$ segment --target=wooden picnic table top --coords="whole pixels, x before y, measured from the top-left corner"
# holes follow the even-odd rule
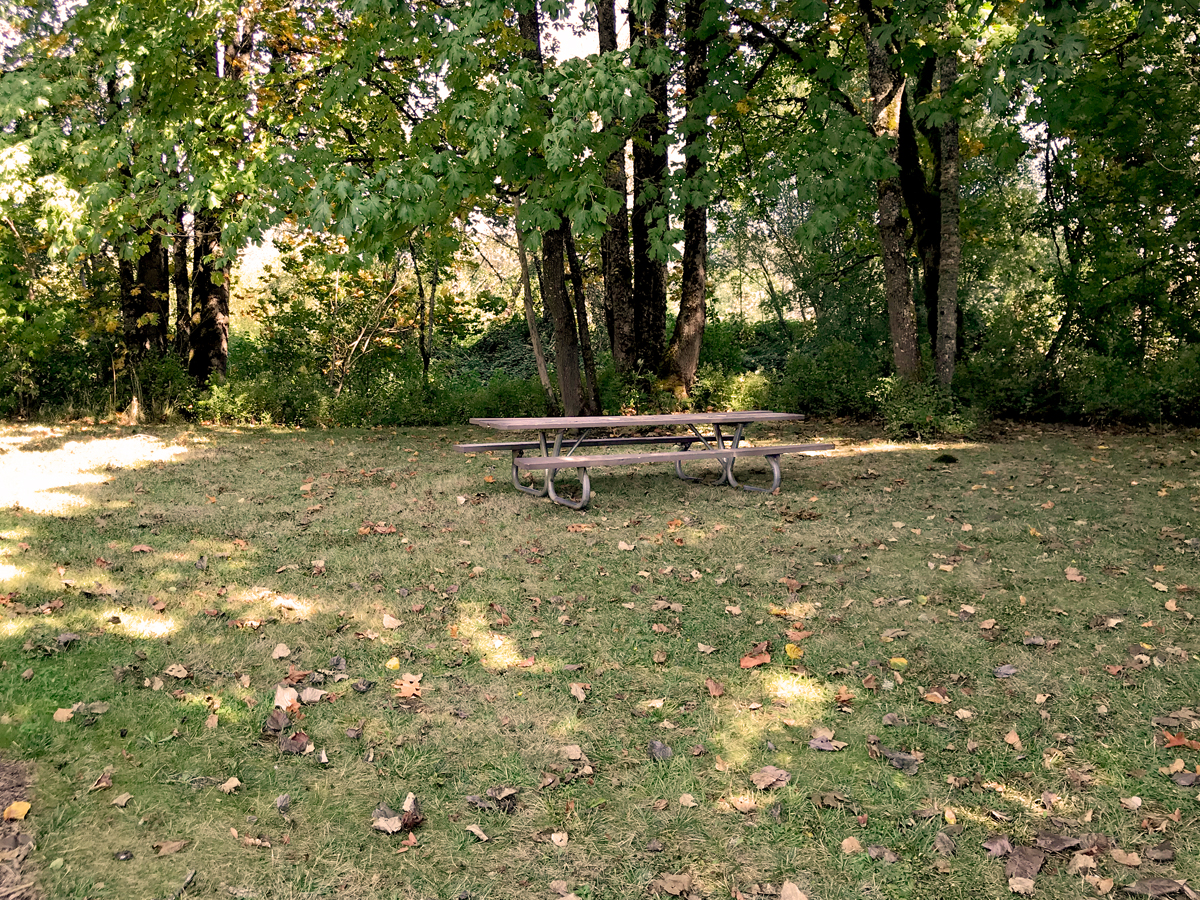
[[[471,424],[503,431],[553,431],[575,429],[651,427],[677,425],[682,426],[711,424],[716,425],[749,423],[803,421],[805,417],[801,415],[759,410],[746,411],[626,416],[619,415],[578,417],[470,418]]]

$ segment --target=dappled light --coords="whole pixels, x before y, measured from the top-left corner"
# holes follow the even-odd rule
[[[18,578],[25,575],[25,570],[11,564],[0,562],[0,582]]]
[[[188,452],[185,446],[168,444],[149,434],[135,434],[118,437],[89,437],[68,441],[58,448],[49,450],[23,449],[32,437],[24,438],[19,434],[3,436],[12,447],[3,457],[4,476],[0,481],[0,508],[13,507],[39,514],[66,515],[78,512],[96,502],[85,492],[64,489],[101,485],[113,481],[112,471],[176,460]]]
[[[97,615],[98,624],[120,634],[139,639],[160,638],[168,636],[177,630],[177,624],[174,618],[114,608],[110,608]]]

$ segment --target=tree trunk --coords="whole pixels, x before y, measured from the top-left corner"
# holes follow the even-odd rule
[[[227,374],[228,356],[229,301],[228,268],[219,268],[224,256],[221,240],[221,226],[218,211],[210,210],[194,214],[193,305],[195,312],[191,334],[192,353],[189,363],[189,373],[201,388],[206,387],[214,376],[223,377]]]
[[[191,282],[188,269],[188,237],[184,222],[186,210],[181,204],[176,213],[176,229],[172,240],[173,264],[172,279],[174,287],[176,306],[175,326],[176,330],[174,351],[185,366],[188,362],[192,321]]]
[[[409,240],[409,249],[413,264],[418,293],[417,322],[418,348],[422,363],[422,386],[427,388],[431,356],[433,303],[437,284],[436,267],[433,277],[429,296],[427,298],[421,273],[418,255],[413,242]]]
[[[153,231],[151,235],[148,247],[137,263],[137,280],[142,304],[149,317],[145,322],[141,334],[140,344],[144,351],[162,355],[166,350],[170,313],[169,308],[170,282],[166,251],[159,231]]]
[[[661,368],[666,317],[666,261],[657,257],[653,245],[656,239],[661,243],[669,223],[664,194],[668,167],[667,128],[669,111],[667,99],[668,73],[650,75],[647,91],[654,108],[638,123],[633,142],[634,203],[631,226],[635,324],[637,335],[636,355],[643,371],[656,372]],[[629,15],[631,38],[641,43],[643,57],[649,57],[651,50],[665,40],[668,8],[667,0],[654,0],[649,19],[644,22],[631,11]]]
[[[570,264],[570,272],[580,346],[583,359],[586,389],[585,415],[595,415],[600,413],[601,405],[598,381],[588,319],[582,267],[570,225],[564,228],[567,257]]]
[[[553,324],[556,368],[565,416],[578,416],[583,414],[585,403],[579,364],[579,342],[574,313],[567,295],[564,266],[565,223],[560,223],[559,227],[542,232],[543,283],[545,290],[544,301],[549,310]]]
[[[633,278],[630,257],[629,217],[627,207],[628,186],[625,162],[625,150],[623,145],[607,159],[604,174],[605,186],[618,197],[618,206],[607,216],[607,229],[601,240],[601,248],[605,297],[604,303],[605,323],[617,373],[628,374],[637,370],[638,352],[638,338],[633,297]],[[600,0],[597,5],[598,32],[600,54],[618,52],[615,7],[614,0]]]
[[[905,236],[906,224],[902,211],[902,188],[898,176],[877,181],[878,226],[885,277],[885,285],[895,372],[904,379],[915,380],[918,374],[919,358],[917,347],[914,307],[907,261]],[[871,0],[859,0],[860,28],[868,59],[868,74],[871,97],[872,129],[877,136],[890,138],[889,157],[898,166],[899,121],[905,86],[905,80],[898,67],[893,69],[889,55],[874,37],[872,30],[878,21]]]
[[[547,400],[547,410],[551,416],[559,415],[560,407],[549,374],[542,343],[540,337],[532,292],[528,258],[525,246],[525,235],[518,224],[520,215],[520,202],[517,198],[514,202],[514,222],[517,240],[517,248],[523,292],[525,317],[530,336],[539,378]]]
[[[959,134],[958,117],[954,116],[941,126],[941,245],[938,290],[938,325],[936,347],[936,368],[939,382],[948,386],[953,381],[957,351],[958,315],[958,286],[961,258],[961,239],[959,219]],[[939,61],[939,75],[941,95],[945,99],[951,95],[957,78],[957,57],[955,47],[949,47]]]
[[[666,375],[680,384],[689,393],[694,385],[706,320],[707,204],[707,106],[702,97],[708,78],[707,52],[708,40],[700,34],[706,0],[686,0],[684,11],[684,50],[686,115],[682,127],[684,134],[685,178],[684,189],[687,199],[684,211],[684,244],[682,262],[682,287],[679,312],[666,356]]]

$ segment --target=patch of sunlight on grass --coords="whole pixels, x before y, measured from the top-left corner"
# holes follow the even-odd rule
[[[166,636],[178,629],[174,618],[165,618],[137,612],[123,611],[115,608],[106,610],[98,616],[99,623],[106,624],[114,617],[118,617],[121,621],[113,627],[115,631],[137,638],[157,638]]]
[[[829,700],[829,688],[810,678],[790,673],[777,673],[769,678],[766,687],[768,694],[774,699],[785,701],[789,708],[789,718],[795,718],[805,724],[811,722],[814,711],[826,707]]]
[[[29,630],[34,621],[33,617],[24,617],[21,619],[11,619],[4,622],[3,629],[3,635],[6,637],[17,637],[22,635]]]
[[[5,581],[10,579],[14,579],[26,574],[24,570],[10,564],[0,563],[0,582]]]
[[[92,501],[80,494],[60,492],[61,488],[107,483],[112,477],[95,471],[102,468],[130,468],[147,463],[171,461],[188,451],[184,447],[167,445],[157,438],[145,434],[120,437],[68,442],[58,449],[50,451],[26,451],[16,447],[6,454],[0,467],[0,507],[16,507],[40,514],[59,514],[88,506]]]
[[[287,595],[278,597],[272,601],[272,607],[286,612],[296,619],[307,619],[312,613],[314,608],[313,604],[301,600],[294,596]]]
[[[460,641],[467,641],[473,652],[481,658],[481,665],[490,670],[505,669],[512,668],[527,658],[521,651],[515,640],[507,636],[492,632],[485,619],[462,617],[457,624],[457,634]]]
[[[27,529],[5,531],[0,531],[0,540],[20,541],[27,537],[29,533]]]

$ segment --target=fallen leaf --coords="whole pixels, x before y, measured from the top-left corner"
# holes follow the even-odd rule
[[[1167,878],[1141,879],[1123,888],[1126,892],[1134,894],[1144,894],[1151,897],[1163,896],[1182,891],[1185,883]],[[1195,896],[1190,891],[1187,896]]]
[[[983,841],[982,845],[988,852],[988,856],[992,858],[1000,858],[1005,857],[1012,853],[1014,848],[1009,838],[1003,835],[995,834]]]
[[[900,857],[892,850],[882,845],[870,845],[867,849],[868,856],[872,859],[882,861],[885,865],[890,865],[899,861]]]
[[[955,842],[951,836],[945,831],[940,831],[935,835],[934,844],[934,850],[937,855],[947,858],[956,854],[957,847]]]
[[[1069,567],[1065,569],[1066,580],[1079,583],[1086,582],[1087,578],[1081,574],[1077,568]]]
[[[1110,855],[1115,862],[1130,867],[1137,867],[1141,865],[1141,857],[1135,852],[1128,852],[1115,847],[1110,850]]]
[[[53,721],[60,723],[64,723],[69,721],[74,717],[74,712],[68,708],[59,708],[53,715]]]
[[[663,874],[649,883],[650,890],[657,890],[675,896],[682,896],[690,892],[692,888],[692,879],[690,875],[684,874]]]
[[[299,695],[299,699],[301,703],[308,705],[314,704],[320,701],[324,697],[328,695],[328,692],[311,686],[304,689]]]
[[[382,627],[389,630],[394,630],[400,628],[403,624],[403,622],[389,614],[384,613],[382,617]]]
[[[1141,798],[1136,796],[1125,798],[1118,798],[1122,807],[1130,811],[1136,811],[1141,807],[1143,802]]]
[[[725,607],[725,612],[730,615],[735,616],[741,616],[741,611],[740,606],[733,605]]]
[[[706,679],[705,684],[710,694],[713,698],[717,698],[723,695],[725,690],[724,686],[719,682],[710,677]]]
[[[1033,879],[1020,877],[1009,877],[1008,882],[1009,888],[1011,892],[1025,895],[1032,895],[1035,891],[1035,887]]]
[[[580,702],[584,702],[587,698],[586,691],[591,688],[591,683],[570,683],[570,693]]]
[[[780,889],[778,900],[808,900],[807,895],[802,892],[795,883],[789,881],[785,881]]]
[[[242,785],[239,779],[235,777],[230,777],[227,781],[221,784],[219,788],[224,794],[232,794]]]
[[[664,761],[673,757],[673,750],[667,745],[661,741],[655,740],[649,741],[649,754],[654,760]]]
[[[791,777],[790,773],[777,767],[768,765],[755,772],[751,777],[752,782],[761,790],[766,790],[781,787],[787,784]]]
[[[856,837],[852,836],[846,838],[841,842],[840,846],[842,853],[849,855],[864,852],[864,848]]]
[[[1023,750],[1023,746],[1019,736],[1015,730],[1010,730],[1004,737],[1005,742],[1018,751]]]
[[[1011,677],[1017,673],[1017,667],[1011,664],[1007,664],[995,668],[993,671],[994,676],[999,679],[1003,679]]]
[[[569,841],[569,836],[567,832],[557,831],[559,832],[553,832],[550,836],[551,843],[558,847],[565,847]]]
[[[636,547],[633,545],[623,541],[618,541],[618,550],[623,551],[633,551]]]
[[[465,826],[465,829],[475,835],[480,842],[485,842],[489,840],[488,836],[483,832],[479,825],[475,824]]]
[[[188,845],[189,841],[185,840],[181,841],[169,841],[153,844],[152,847],[158,850],[158,856],[166,856],[178,852]]]
[[[710,654],[714,652],[717,648],[702,643],[698,643],[697,646],[698,651],[703,654]]]
[[[291,652],[287,645],[283,643],[278,643],[272,651],[272,659],[282,659],[288,657]]]
[[[112,774],[110,770],[106,769],[93,783],[89,788],[89,792],[105,789],[112,786]]]
[[[692,794],[686,793],[681,795],[678,802],[682,807],[691,808],[697,807],[698,804]]]
[[[276,686],[274,705],[277,709],[284,710],[290,710],[298,705],[299,695],[295,688],[282,684]]]
[[[3,819],[7,821],[12,820],[23,820],[31,808],[31,803],[24,801],[15,801],[4,810]]]
[[[1084,875],[1083,880],[1094,888],[1098,894],[1104,895],[1109,893],[1113,889],[1114,883],[1113,878],[1102,878],[1096,875]]]
[[[311,746],[309,739],[306,733],[302,731],[298,731],[290,735],[281,735],[279,743],[280,750],[285,753],[300,754],[306,753]]]

